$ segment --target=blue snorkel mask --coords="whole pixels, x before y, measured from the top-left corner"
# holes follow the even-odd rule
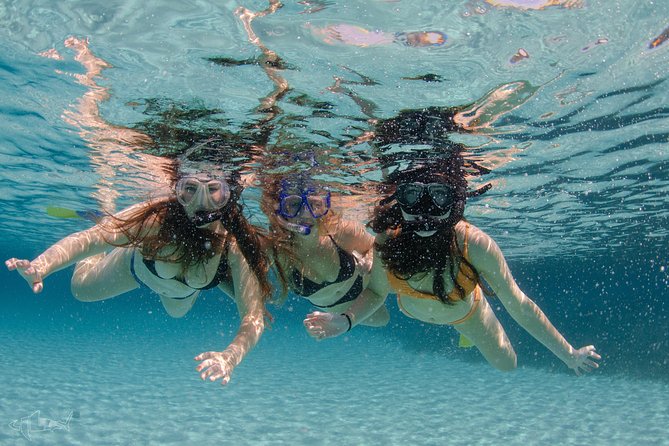
[[[304,184],[304,182],[297,182],[286,180],[281,181],[281,190],[279,196],[279,207],[276,214],[284,220],[288,220],[293,219],[299,216],[305,207],[315,220],[324,216],[329,212],[331,205],[331,194],[328,189],[316,187],[312,184]],[[282,222],[289,229],[307,236],[311,231],[311,227],[307,225],[288,222]]]

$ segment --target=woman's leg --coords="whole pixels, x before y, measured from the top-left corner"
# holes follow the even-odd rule
[[[502,326],[496,317],[485,297],[481,295],[481,299],[475,312],[465,321],[454,326],[459,332],[472,341],[490,364],[502,371],[509,371],[515,369],[517,364],[517,358],[514,350]]]
[[[387,307],[386,308],[385,304],[380,307],[371,315],[367,318],[361,321],[359,325],[364,325],[374,327],[381,327],[387,325],[389,321],[390,317]]]
[[[129,248],[115,248],[109,253],[103,253],[85,259],[77,263],[71,282],[71,290],[75,298],[81,301],[90,302],[102,300],[113,297],[138,288],[139,285],[131,273],[130,266],[133,250]]]

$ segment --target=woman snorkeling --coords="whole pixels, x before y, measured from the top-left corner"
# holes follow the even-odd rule
[[[579,375],[598,367],[596,360],[602,359],[593,346],[574,349],[551,323],[541,310],[516,284],[500,249],[492,238],[463,218],[467,192],[467,184],[464,174],[462,157],[456,153],[447,158],[412,162],[407,169],[398,169],[388,175],[383,189],[387,195],[374,210],[373,218],[369,225],[378,234],[375,245],[375,255],[380,261],[374,261],[370,289],[380,295],[396,293],[400,309],[407,316],[432,324],[452,325],[475,345],[491,365],[505,371],[514,369],[517,364],[516,354],[502,326],[496,317],[483,292],[488,285],[512,317],[527,331]]]
[[[235,300],[241,319],[241,324],[234,339],[224,351],[208,351],[197,356],[202,379],[221,380],[222,384],[228,384],[233,370],[258,341],[264,329],[265,302],[271,292],[267,278],[268,262],[261,250],[257,231],[244,217],[238,199],[241,191],[238,174],[175,161],[170,174],[173,186],[169,195],[149,200],[103,218],[92,228],[70,235],[56,243],[32,261],[11,258],[4,263],[11,270],[17,270],[36,294],[42,291],[44,278],[76,262],[72,283],[72,293],[78,300],[90,302],[107,299],[145,286],[158,294],[167,313],[173,317],[182,317],[189,311],[202,290],[217,287]]]
[[[261,207],[270,221],[268,240],[271,244],[276,270],[285,295],[288,289],[307,299],[320,310],[311,313],[304,319],[304,325],[310,335],[318,340],[339,335],[348,331],[356,325],[381,326],[388,324],[389,315],[384,303],[385,295],[380,296],[367,289],[374,239],[362,224],[343,219],[331,209],[331,192],[322,186],[307,174],[295,174],[286,176],[279,175],[268,177],[264,183]]]

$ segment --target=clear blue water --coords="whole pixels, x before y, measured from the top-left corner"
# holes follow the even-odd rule
[[[70,269],[48,277],[43,294],[33,295],[18,275],[1,270],[0,332],[0,444],[365,444],[669,444],[669,298],[668,288],[669,95],[666,82],[669,43],[651,44],[668,28],[669,3],[585,0],[580,8],[551,7],[539,10],[494,6],[486,2],[332,1],[287,2],[280,10],[250,22],[258,41],[254,45],[236,10],[240,4],[254,12],[267,8],[267,2],[116,2],[5,1],[0,6],[0,127],[1,257],[33,257],[69,233],[86,228],[86,222],[48,217],[47,205],[76,209],[119,208],[145,198],[162,180],[149,166],[149,156],[175,149],[173,133],[221,130],[243,137],[250,123],[271,121],[270,145],[315,143],[331,181],[343,191],[338,205],[352,218],[366,219],[372,186],[381,177],[374,146],[354,140],[373,128],[372,119],[389,119],[403,110],[478,104],[503,85],[523,85],[526,92],[498,105],[503,113],[475,135],[457,135],[473,148],[471,156],[493,171],[477,182],[493,182],[493,189],[469,204],[466,216],[498,240],[522,289],[533,298],[573,345],[595,344],[603,356],[599,371],[579,379],[500,310],[496,310],[518,353],[520,369],[507,375],[493,370],[475,351],[459,349],[452,328],[428,326],[402,316],[391,301],[391,323],[383,329],[358,328],[347,336],[316,344],[300,326],[310,306],[296,299],[272,311],[277,321],[234,374],[228,388],[198,380],[193,356],[228,344],[237,323],[234,307],[218,292],[209,292],[184,319],[169,319],[153,294],[139,292],[91,305],[73,300],[69,290]],[[439,29],[449,37],[442,48],[413,48],[394,43],[368,47],[324,42],[315,30],[341,23],[389,33]],[[33,432],[29,441],[9,424],[35,412],[58,421],[75,410],[69,431]],[[112,65],[87,84],[84,67],[64,43],[69,36],[89,37],[92,54]],[[275,99],[273,115],[258,105],[271,99],[275,84],[259,64],[264,47],[277,54],[286,69],[274,73],[291,88]],[[249,217],[260,225],[256,186],[245,191]],[[147,149],[128,139],[127,128],[150,135],[158,144]],[[260,168],[251,155],[239,152],[248,173]]]

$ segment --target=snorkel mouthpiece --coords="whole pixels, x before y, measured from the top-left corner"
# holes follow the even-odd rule
[[[202,210],[195,212],[192,220],[194,224],[198,227],[204,226],[222,218],[222,213],[220,209],[212,211],[206,210]]]
[[[311,235],[311,227],[307,225],[294,223],[288,221],[281,216],[277,214],[277,219],[280,225],[289,231],[303,235]]]
[[[298,233],[302,235],[310,235],[311,231],[311,227],[307,226],[308,225],[297,224],[289,222],[285,222],[284,225],[290,231]]]
[[[421,216],[420,218],[415,220],[402,222],[402,229],[406,231],[416,232],[420,232],[437,231],[446,225],[446,220],[437,217],[427,216]]]

